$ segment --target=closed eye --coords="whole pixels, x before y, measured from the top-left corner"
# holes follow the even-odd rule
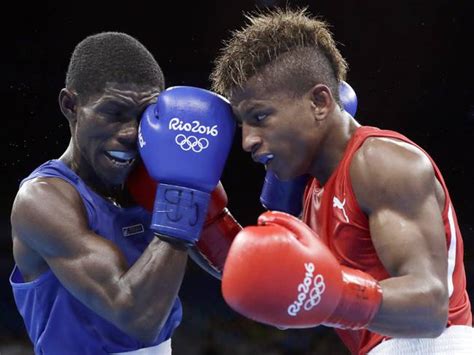
[[[116,103],[105,103],[107,104],[103,104],[98,107],[98,112],[99,112],[103,115],[104,115],[112,117],[116,117],[121,116],[127,113],[127,111],[131,109],[130,108],[124,105],[123,105]]]

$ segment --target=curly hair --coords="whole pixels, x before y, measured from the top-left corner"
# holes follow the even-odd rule
[[[131,83],[164,89],[165,84],[162,70],[153,56],[138,40],[127,34],[119,32],[102,32],[87,37],[77,44],[71,56],[65,82],[66,88],[71,89],[86,97],[91,94],[99,92],[104,88],[107,82],[124,83]]]
[[[279,8],[260,11],[245,15],[248,22],[242,29],[234,31],[229,40],[224,41],[224,45],[214,63],[214,68],[210,76],[211,85],[213,90],[229,97],[235,90],[241,88],[253,75],[258,75],[264,78],[271,78],[271,83],[265,82],[267,89],[282,87],[293,90],[296,95],[301,94],[317,83],[324,83],[328,86],[339,102],[338,87],[339,82],[345,80],[348,66],[345,60],[337,48],[328,24],[324,20],[311,16],[306,8],[293,10]]]

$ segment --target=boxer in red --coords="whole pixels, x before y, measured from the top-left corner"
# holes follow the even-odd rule
[[[267,212],[260,216],[257,225],[247,227],[237,234],[229,250],[222,275],[222,289],[225,300],[234,310],[251,319],[280,328],[307,328],[322,325],[333,327],[352,354],[409,354],[472,353],[474,337],[471,308],[466,289],[466,280],[463,262],[463,243],[454,208],[440,170],[425,150],[400,133],[361,125],[341,107],[338,85],[345,80],[348,67],[324,21],[313,17],[305,10],[275,9],[248,16],[248,25],[232,34],[217,58],[211,78],[214,90],[228,97],[242,128],[242,147],[258,162],[263,164],[280,179],[289,180],[307,173],[311,176],[304,194],[302,221],[282,212]]]

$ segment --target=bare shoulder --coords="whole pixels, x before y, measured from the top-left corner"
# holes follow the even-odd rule
[[[87,219],[83,202],[75,188],[67,182],[58,178],[38,178],[27,182],[22,185],[17,194],[12,208],[11,215],[12,236],[14,240],[14,248],[15,246],[15,240],[20,241],[30,248],[39,252],[48,250],[49,246],[54,244],[59,246],[58,238],[62,238],[67,237],[69,231],[87,228]]]
[[[71,184],[60,178],[40,177],[25,182],[18,191],[16,199],[25,200],[32,202],[39,198],[47,198],[45,199],[55,198],[60,196],[64,198],[75,198],[79,197],[77,192]]]
[[[64,180],[57,178],[36,178],[23,184],[19,190],[15,198],[12,209],[11,217],[12,227],[16,227],[41,224],[48,221],[51,218],[57,219],[59,215],[68,211],[77,211],[83,209],[82,201],[79,195],[73,186]]]
[[[359,202],[364,209],[369,213],[372,206],[377,206],[385,201],[395,201],[401,204],[414,205],[410,203],[413,199],[435,191],[437,182],[433,166],[430,160],[424,152],[414,145],[393,138],[373,137],[367,139],[355,154],[351,163],[350,171],[353,188]]]

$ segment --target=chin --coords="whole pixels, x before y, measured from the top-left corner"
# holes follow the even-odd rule
[[[110,181],[111,185],[121,185],[125,183],[131,171],[131,168],[130,170],[118,173],[111,177]]]
[[[135,166],[135,162],[128,166],[118,166],[114,164],[106,157],[101,163],[101,165],[97,164],[97,166],[101,171],[101,180],[105,183],[110,186],[114,186],[121,185],[125,182],[128,176]]]
[[[287,182],[285,181],[290,181],[299,177],[305,174],[304,170],[302,169],[298,169],[298,166],[286,164],[275,164],[275,166],[274,167],[270,167],[270,169],[277,178],[282,181]]]
[[[290,172],[286,171],[282,172],[274,170],[271,170],[276,177],[281,181],[287,181],[292,180],[293,176],[290,176],[288,173]]]
[[[122,169],[109,169],[102,171],[102,172],[99,176],[103,183],[108,186],[118,186],[124,184],[131,170],[127,169],[128,170]]]

